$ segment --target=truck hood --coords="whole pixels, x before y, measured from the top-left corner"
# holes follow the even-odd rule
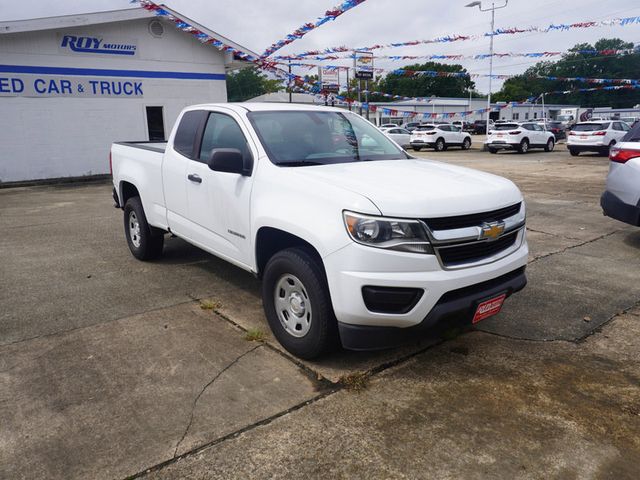
[[[522,201],[522,195],[516,186],[505,178],[471,169],[428,160],[407,159],[403,160],[359,162],[295,168],[295,174],[313,180],[330,184],[361,195],[372,201],[384,216],[423,218],[460,215],[493,210]]]

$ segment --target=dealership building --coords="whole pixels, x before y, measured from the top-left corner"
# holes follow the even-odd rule
[[[178,29],[170,22],[139,8],[124,10],[0,23],[0,164],[0,183],[109,174],[108,150],[113,141],[166,139],[181,109],[188,104],[227,101],[225,77],[227,70],[241,68],[247,64],[209,45],[204,45],[191,35]],[[188,19],[195,28],[247,53],[259,55]],[[185,16],[165,9],[186,20]]]

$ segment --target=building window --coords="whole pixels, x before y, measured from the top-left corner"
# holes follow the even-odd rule
[[[537,119],[537,112],[534,112],[534,119]]]
[[[529,113],[527,112],[525,112],[525,120],[528,120],[529,118]]]
[[[149,141],[165,141],[165,134],[163,114],[163,106],[146,106],[146,112],[147,124]]]
[[[519,113],[513,113],[512,116],[512,120],[519,120]]]

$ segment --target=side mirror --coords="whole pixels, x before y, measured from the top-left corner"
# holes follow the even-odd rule
[[[225,148],[220,148],[212,150],[211,156],[207,163],[210,169],[214,171],[239,174],[245,176],[251,176],[253,164],[253,160],[250,153],[247,154],[247,158],[245,158],[241,151],[237,149]]]

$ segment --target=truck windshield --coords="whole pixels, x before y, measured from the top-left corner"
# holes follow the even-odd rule
[[[250,112],[248,116],[272,162],[281,166],[295,166],[318,165],[365,161],[404,159],[411,158],[408,154],[398,147],[383,133],[370,123],[355,114],[329,111],[264,111],[260,112]]]

